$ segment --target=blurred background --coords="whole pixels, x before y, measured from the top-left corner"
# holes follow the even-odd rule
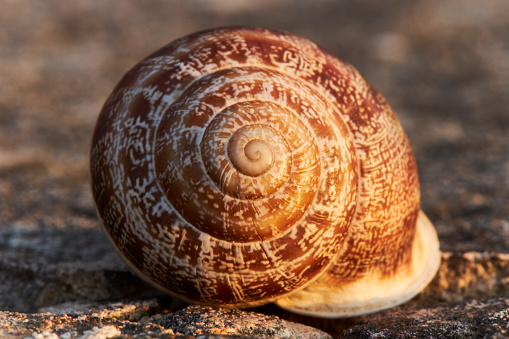
[[[422,196],[422,207],[437,227],[443,252],[509,252],[509,2],[505,0],[451,0],[389,1],[285,0],[136,1],[132,0],[93,1],[89,0],[57,1],[3,0],[0,15],[0,284],[0,309],[32,311],[40,306],[67,300],[55,275],[37,276],[45,265],[85,267],[81,260],[105,268],[106,261],[116,263],[115,254],[103,238],[95,212],[89,187],[88,160],[91,134],[101,106],[122,75],[141,59],[174,39],[199,30],[228,25],[249,25],[284,30],[309,39],[357,68],[364,77],[378,88],[397,113],[411,141],[419,167]],[[68,281],[68,299],[108,297],[107,292],[97,295],[82,287],[72,292]],[[16,280],[34,279],[37,288],[14,293]],[[54,288],[47,287],[50,280]]]

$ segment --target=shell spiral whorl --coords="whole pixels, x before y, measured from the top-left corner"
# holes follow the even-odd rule
[[[436,259],[425,260],[429,267],[424,275],[413,263],[420,233],[435,234],[416,230],[419,207],[419,192],[416,168],[409,144],[394,114],[381,96],[370,87],[354,69],[322,51],[309,41],[284,33],[248,28],[224,28],[195,34],[175,41],[143,60],[124,76],[107,101],[98,119],[92,142],[91,161],[92,186],[97,208],[109,236],[122,257],[140,275],[167,292],[192,302],[231,307],[253,306],[285,297],[280,305],[306,314],[323,315],[324,311],[297,301],[315,286],[333,285],[352,286],[365,279],[386,280],[402,274],[425,276],[419,284],[427,284],[436,269]],[[334,316],[349,315],[350,305],[347,311],[333,309]],[[371,304],[363,312],[372,311]]]
[[[242,174],[253,177],[259,176],[269,170],[274,163],[275,153],[268,141],[279,137],[278,133],[268,126],[253,125],[243,127],[236,131],[231,137],[228,143],[227,152],[229,158],[233,166]],[[281,140],[277,140],[277,144],[281,144]]]
[[[319,229],[330,232],[326,237],[326,253],[338,246],[343,234],[337,229],[348,226],[340,223],[333,226],[334,232],[328,231],[325,224],[336,224],[341,212],[347,223],[352,214],[356,185],[355,173],[351,174],[344,166],[355,166],[345,126],[337,123],[331,124],[333,111],[312,90],[281,74],[255,67],[233,68],[216,72],[197,80],[162,116],[155,138],[155,170],[157,179],[169,203],[189,225],[217,239],[245,243],[250,253],[258,250],[265,259],[268,268],[271,260],[282,260],[292,253],[279,254],[273,258],[267,254],[276,250],[275,245],[284,233],[295,227],[291,235],[296,240],[311,241],[305,230],[320,221]],[[330,182],[321,179],[322,164],[326,164],[331,176],[342,181],[332,186],[337,189],[336,197],[328,197],[326,201],[317,196],[317,191],[330,189]],[[319,115],[310,104],[318,99],[315,105],[325,117],[329,111],[330,119],[316,119]],[[312,129],[330,129],[326,138],[320,138]],[[345,208],[339,198],[342,192],[351,203]],[[328,145],[332,136],[342,149],[330,152],[339,146]],[[304,116],[304,108],[313,113]],[[310,221],[302,224],[302,218]],[[247,151],[255,153],[248,157]],[[298,220],[303,226],[296,226]]]

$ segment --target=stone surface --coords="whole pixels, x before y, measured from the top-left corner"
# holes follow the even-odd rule
[[[300,339],[309,338],[333,338],[324,332],[299,324],[286,321],[274,316],[263,315],[253,312],[247,312],[239,310],[213,309],[209,307],[191,306],[185,309],[166,315],[156,315],[142,320],[141,323],[148,323],[157,324],[173,330],[176,334],[197,336],[205,334],[243,335],[252,336],[290,338]]]
[[[398,308],[381,312],[368,318],[359,320],[356,324],[343,333],[343,338],[468,338],[501,338],[509,336],[509,299],[481,299],[457,304],[444,304],[431,307],[414,306]]]
[[[59,229],[51,228],[41,230],[10,226],[0,228],[0,309],[21,312],[35,312],[41,307],[76,300],[92,300],[138,296],[153,294],[154,290],[132,274],[120,260],[100,230],[95,228],[91,229],[63,228]]]
[[[90,194],[88,174],[89,143],[95,120],[105,99],[123,73],[143,57],[175,38],[199,30],[223,25],[244,24],[285,30],[308,38],[351,63],[380,90],[398,114],[413,146],[420,172],[423,209],[437,228],[443,252],[439,274],[425,292],[403,307],[360,318],[343,320],[323,320],[295,316],[269,305],[254,310],[323,329],[334,336],[367,337],[382,336],[495,337],[507,330],[507,303],[509,278],[509,39],[509,2],[502,0],[458,0],[380,1],[365,0],[353,2],[326,0],[315,2],[280,0],[197,1],[159,0],[143,3],[134,0],[90,1],[49,1],[6,0],[0,12],[0,204],[0,302],[2,335],[50,337],[54,335],[93,336],[163,331],[159,325],[146,329],[137,314],[132,320],[97,311],[97,299],[110,306],[113,300],[147,296],[157,296],[158,307],[149,307],[146,317],[173,312],[186,306],[165,299],[127,270],[101,232]]]
[[[60,305],[47,309],[45,313],[36,313],[30,314],[5,311],[0,312],[0,334],[1,338],[12,336],[42,338],[106,338],[119,337],[128,338],[132,337],[139,338],[149,335],[158,336],[174,336],[173,330],[163,328],[155,324],[136,322],[141,318],[159,308],[158,300],[146,300],[120,303],[101,304],[97,303],[84,303]]]
[[[0,337],[19,336],[30,336],[36,338],[119,338],[142,338],[151,337],[164,338],[178,336],[191,336],[201,338],[216,338],[226,336],[230,337],[235,335],[250,338],[289,338],[302,339],[307,338],[326,339],[333,338],[328,334],[308,326],[283,320],[275,316],[270,316],[257,313],[237,310],[217,310],[207,307],[191,306],[174,313],[164,314],[156,313],[161,311],[161,305],[158,299],[146,299],[118,302],[103,303],[95,302],[67,303],[42,309],[40,313],[29,314],[4,311],[0,311]]]

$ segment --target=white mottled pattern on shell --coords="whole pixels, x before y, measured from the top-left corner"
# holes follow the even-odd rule
[[[375,265],[382,271],[390,272],[409,255],[413,229],[410,225],[418,210],[418,184],[411,150],[396,117],[380,96],[349,66],[330,56],[308,41],[286,34],[254,29],[222,29],[180,39],[145,59],[124,77],[105,104],[95,131],[91,156],[91,167],[94,195],[103,223],[121,255],[141,274],[168,292],[192,301],[227,306],[246,306],[270,301],[307,285],[327,269],[340,251],[353,260],[346,263],[339,257],[334,269],[340,279],[356,279],[355,264],[361,274]],[[229,136],[247,123],[264,125],[278,132],[283,143],[278,149],[288,149],[289,155],[274,158],[282,166],[253,177],[237,172],[229,159],[226,150]],[[387,236],[401,248],[383,258],[385,245],[364,248]],[[217,141],[208,139],[222,125],[231,125],[232,131]],[[386,206],[403,201],[411,206],[407,208]],[[250,104],[260,115],[244,114]],[[376,217],[383,221],[380,225],[369,224]],[[249,188],[234,189],[248,182]],[[265,189],[265,182],[276,183]],[[397,172],[409,169],[411,174]]]

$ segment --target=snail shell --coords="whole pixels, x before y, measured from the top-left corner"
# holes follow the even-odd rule
[[[328,54],[309,41],[285,33],[259,29],[236,27],[201,32],[180,39],[162,48],[139,63],[124,76],[106,102],[98,119],[92,140],[91,165],[92,190],[100,217],[110,239],[122,257],[136,273],[165,292],[191,302],[226,307],[249,307],[277,300],[280,306],[296,312],[314,316],[339,317],[368,313],[404,302],[421,291],[435,275],[439,262],[438,240],[434,228],[420,210],[417,168],[408,140],[396,116],[380,94],[367,83],[353,67]]]

